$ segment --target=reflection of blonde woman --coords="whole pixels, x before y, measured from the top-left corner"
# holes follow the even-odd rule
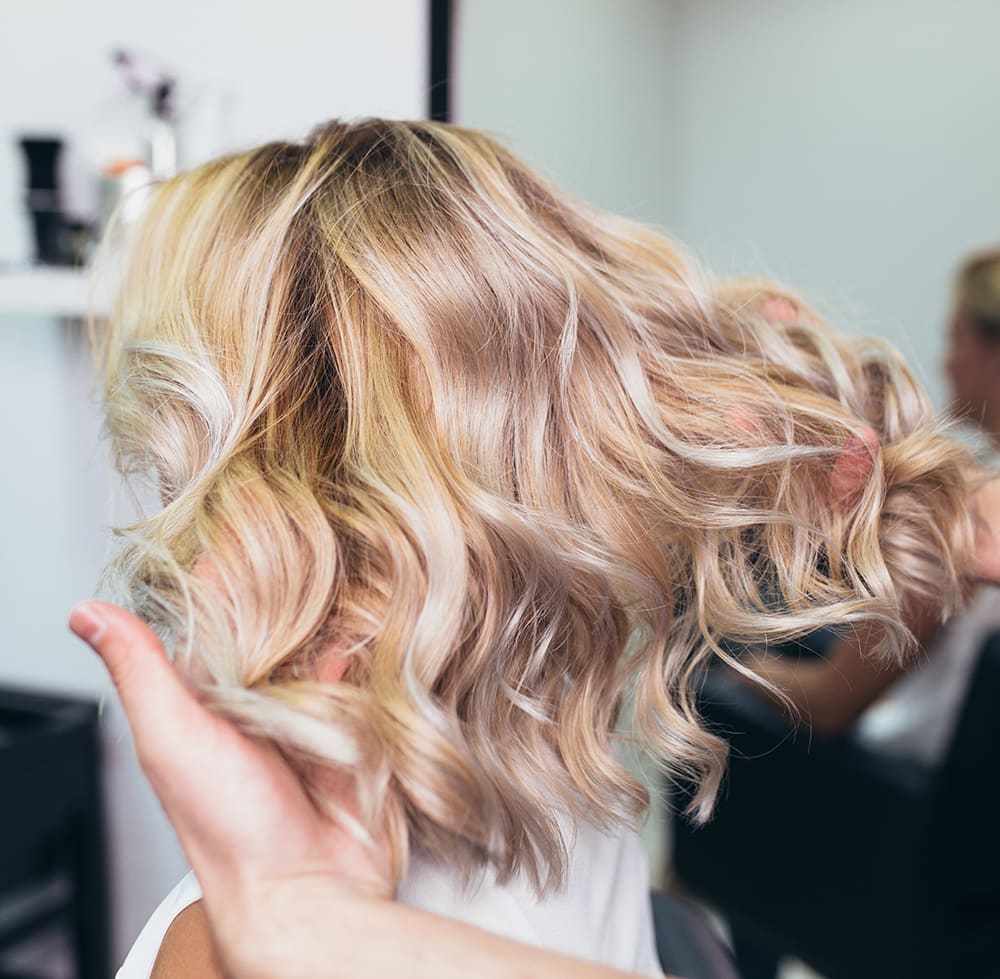
[[[115,569],[133,604],[173,645],[176,661],[215,713],[274,746],[326,816],[385,855],[376,876],[402,900],[521,940],[657,975],[634,822],[647,794],[621,764],[614,735],[626,705],[637,743],[698,786],[693,808],[707,813],[723,764],[722,745],[698,726],[689,686],[721,641],[797,636],[829,623],[876,618],[889,651],[903,646],[902,607],[914,599],[946,612],[959,604],[971,545],[962,449],[938,433],[927,400],[892,352],[873,342],[840,339],[792,297],[767,284],[714,285],[700,278],[664,237],[568,200],[482,134],[429,123],[368,122],[324,126],[306,142],[273,144],[213,162],[160,187],[133,244],[125,284],[104,341],[108,423],[121,468],[153,477],[164,508],[129,529]],[[156,975],[188,975],[199,937],[196,884],[186,880],[152,919],[121,976],[146,976],[174,916]]]

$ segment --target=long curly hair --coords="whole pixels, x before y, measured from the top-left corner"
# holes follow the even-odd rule
[[[251,734],[271,740],[298,769],[317,802],[362,833],[388,832],[397,880],[414,846],[466,871],[491,865],[501,881],[521,872],[541,890],[559,884],[567,864],[566,816],[608,827],[640,815],[648,793],[620,762],[616,739],[635,739],[669,771],[694,782],[693,812],[707,815],[724,767],[724,745],[700,725],[692,690],[700,671],[729,644],[787,640],[823,626],[875,618],[883,622],[887,656],[906,647],[905,606],[914,599],[948,614],[962,599],[971,538],[963,449],[943,433],[919,384],[886,344],[837,336],[797,297],[770,282],[712,283],[664,235],[575,201],[546,183],[494,140],[471,130],[427,122],[367,121],[325,124],[303,142],[277,142],[211,162],[160,185],[129,244],[126,276],[110,320],[98,330],[109,434],[122,472],[154,480],[163,507],[126,529],[112,572],[134,607],[161,630],[207,703]],[[333,772],[356,782],[360,809],[346,814],[325,797],[322,774]]]

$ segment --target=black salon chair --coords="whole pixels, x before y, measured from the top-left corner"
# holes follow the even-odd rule
[[[77,979],[108,979],[111,973],[104,820],[102,815],[100,750],[97,705],[78,700],[0,688],[0,930],[0,955],[57,927],[64,931],[74,952]]]
[[[673,895],[653,892],[652,897],[654,924],[658,954],[662,968],[668,976],[684,979],[740,979],[729,952],[711,925],[704,911],[688,901]]]
[[[1000,635],[991,638],[982,650],[952,743],[943,762],[934,769],[873,753],[849,737],[825,738],[792,728],[787,720],[723,674],[711,675],[702,694],[702,709],[710,725],[732,745],[729,771],[714,819],[701,829],[679,819],[674,833],[674,865],[681,885],[726,915],[736,932],[749,937],[760,947],[799,958],[830,979],[919,979],[997,975],[1000,918]]]

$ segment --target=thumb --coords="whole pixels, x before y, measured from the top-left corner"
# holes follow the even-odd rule
[[[106,602],[88,601],[76,606],[70,614],[69,625],[74,633],[89,644],[102,659],[114,683],[133,735],[140,762],[158,792],[177,772],[193,762],[200,731],[206,733],[216,722],[186,686],[173,667],[158,637],[145,623],[132,613]],[[184,739],[173,738],[171,732],[184,731]]]

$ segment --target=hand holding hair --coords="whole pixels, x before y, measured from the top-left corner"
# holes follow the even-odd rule
[[[205,909],[222,969],[237,979],[359,979],[406,974],[413,979],[477,976],[489,979],[514,976],[541,979],[625,979],[626,973],[533,948],[393,902],[384,853],[373,851],[318,810],[275,748],[250,738],[202,706],[175,671],[156,635],[136,616],[107,602],[89,601],[73,609],[69,627],[92,646],[107,666],[132,730],[139,760],[172,823],[203,890]],[[339,786],[340,801],[350,808],[350,787]]]

